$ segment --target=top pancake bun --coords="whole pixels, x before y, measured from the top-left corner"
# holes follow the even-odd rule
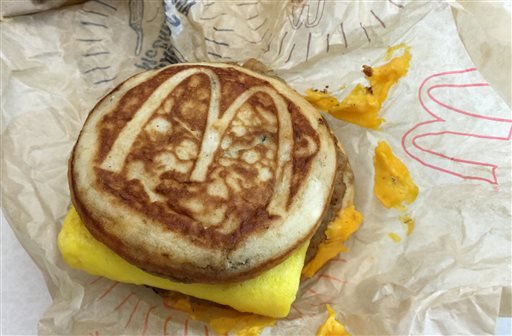
[[[106,95],[91,111],[83,127],[69,160],[69,179],[72,201],[84,223],[93,236],[129,262],[150,273],[182,282],[221,283],[249,279],[278,264],[313,236],[334,204],[341,209],[343,201],[333,202],[333,189],[342,181],[342,192],[351,198],[351,171],[342,149],[317,110],[295,91],[279,80],[235,65],[217,63],[174,64],[133,76]]]

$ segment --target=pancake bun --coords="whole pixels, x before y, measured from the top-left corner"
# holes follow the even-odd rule
[[[249,279],[278,264],[314,235],[329,210],[334,187],[339,184],[338,169],[349,166],[344,153],[321,116],[302,96],[280,81],[234,65],[210,63],[172,65],[131,77],[104,97],[89,114],[69,160],[69,180],[72,200],[81,218],[93,236],[129,262],[148,272],[182,282],[221,283]],[[333,202],[340,208],[342,202]]]

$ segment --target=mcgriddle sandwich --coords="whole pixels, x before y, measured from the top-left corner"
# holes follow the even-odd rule
[[[297,292],[304,263],[313,259],[324,242],[329,225],[339,219],[343,211],[353,207],[353,178],[346,155],[321,115],[300,95],[281,81],[235,65],[199,63],[173,65],[131,77],[103,98],[89,114],[69,160],[69,182],[73,206],[59,236],[59,246],[65,260],[73,267],[116,280],[168,289],[231,306],[236,309],[276,317],[286,316]]]

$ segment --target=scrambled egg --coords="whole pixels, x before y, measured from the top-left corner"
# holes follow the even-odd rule
[[[395,208],[404,210],[404,203],[412,203],[416,198],[418,194],[418,188],[412,179],[406,166],[395,156],[386,142],[381,141],[375,149],[374,164],[375,171],[374,188],[374,193],[385,208]]]
[[[328,317],[326,321],[320,327],[317,331],[317,336],[350,336],[350,335],[343,325],[335,319],[336,315],[335,311],[331,307],[328,303],[326,306],[328,311]]]
[[[58,246],[65,260],[71,267],[83,270],[91,274],[105,277],[120,282],[148,285],[159,288],[175,291],[203,299],[230,306],[239,311],[255,313],[278,318],[287,316],[294,300],[298,289],[308,243],[301,247],[282,263],[252,279],[242,282],[218,285],[210,284],[185,284],[171,281],[145,272],[135,266],[130,264],[92,236],[79,217],[75,209],[71,208],[64,221],[58,240]]]
[[[274,318],[248,313],[242,313],[226,307],[217,306],[211,303],[204,301],[194,300],[186,296],[173,294],[174,295],[166,299],[166,306],[188,313],[191,318],[206,323],[219,335],[228,335],[228,333],[233,332],[238,336],[259,336],[263,328],[275,325],[276,320]]]
[[[350,205],[344,209],[339,213],[334,221],[330,223],[325,233],[327,238],[320,244],[316,255],[303,269],[302,274],[308,278],[313,276],[322,266],[341,252],[348,252],[348,249],[342,244],[356,231],[357,231],[363,219],[363,215],[355,209],[354,205]]]
[[[326,90],[320,91],[311,89],[307,90],[305,98],[314,106],[321,110],[328,112],[336,118],[368,128],[373,129],[378,129],[380,124],[385,120],[379,117],[379,112],[392,86],[396,84],[401,78],[407,74],[411,58],[409,48],[405,44],[401,44],[394,47],[389,48],[386,54],[385,60],[389,62],[379,67],[374,68],[367,66],[363,66],[365,76],[371,86],[368,87],[358,84],[345,99],[341,102]],[[392,56],[396,50],[403,50],[403,54],[394,58]]]

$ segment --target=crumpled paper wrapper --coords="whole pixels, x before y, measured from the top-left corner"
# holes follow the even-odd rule
[[[380,65],[387,46],[404,43],[411,47],[412,60],[409,72],[391,91],[380,113],[386,120],[379,131],[372,131],[328,117],[331,126],[344,145],[354,169],[356,184],[356,207],[366,216],[362,227],[349,244],[350,252],[341,255],[312,279],[303,282],[289,316],[264,333],[275,335],[313,335],[326,317],[325,303],[331,304],[352,334],[493,334],[503,289],[511,285],[511,162],[510,143],[512,124],[510,97],[510,32],[499,30],[500,22],[510,23],[510,6],[486,3],[485,10],[472,3],[458,2],[453,4],[393,1],[347,3],[326,1],[168,1],[164,4],[156,1],[109,2],[104,0],[7,20],[2,23],[2,189],[4,213],[24,247],[42,271],[54,301],[39,322],[39,333],[64,335],[155,334],[204,334],[204,323],[188,319],[187,314],[166,308],[157,294],[147,287],[121,284],[73,270],[64,263],[57,248],[56,237],[70,202],[66,176],[68,156],[89,110],[103,94],[134,73],[175,62],[196,61],[243,61],[252,56],[264,62],[298,91],[328,86],[341,98],[357,83],[362,81],[361,65]],[[378,141],[385,139],[408,168],[420,189],[419,198],[407,209],[416,223],[415,231],[407,237],[397,211],[383,208],[373,194],[373,151]],[[387,235],[393,231],[404,238],[396,244]]]
[[[18,0],[12,1],[3,1],[0,7],[0,18],[10,17],[35,13],[51,9],[75,4],[86,1],[84,0]]]

